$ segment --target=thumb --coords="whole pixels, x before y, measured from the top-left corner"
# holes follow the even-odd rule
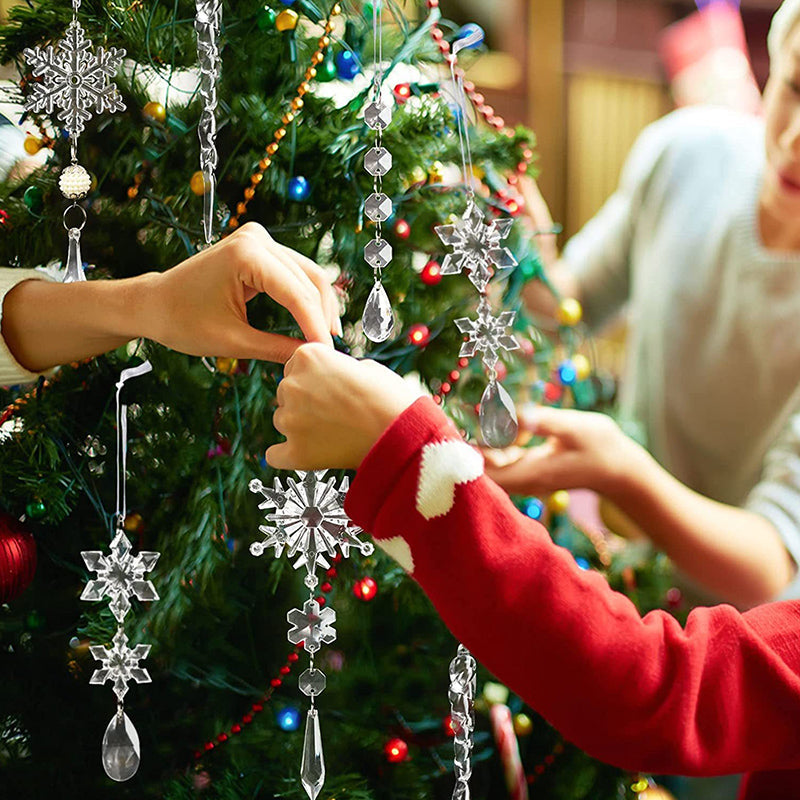
[[[520,408],[520,420],[522,427],[537,436],[550,436],[563,437],[568,435],[574,431],[575,423],[574,412],[570,410],[529,404]]]
[[[277,334],[261,331],[244,322],[242,325],[237,325],[232,336],[232,357],[249,358],[280,363],[286,363],[300,346],[306,343],[302,340]]]
[[[300,468],[292,457],[290,446],[288,442],[282,442],[271,446],[266,450],[265,455],[266,461],[273,469],[286,470],[290,470]]]

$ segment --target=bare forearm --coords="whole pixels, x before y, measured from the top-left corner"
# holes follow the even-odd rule
[[[135,278],[113,281],[91,281],[69,284],[31,280],[20,283],[7,294],[3,303],[2,336],[17,361],[27,369],[38,372],[57,365],[94,356],[119,346],[133,338],[146,335],[142,320],[152,279],[150,274]]]
[[[689,489],[672,476],[644,451],[637,448],[639,452],[613,500],[684,573],[725,600],[741,607],[749,607],[774,599],[793,577],[795,566],[775,528],[761,516],[745,510],[713,501]]]

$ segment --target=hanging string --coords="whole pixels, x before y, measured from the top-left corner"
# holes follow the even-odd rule
[[[452,54],[448,59],[459,112],[457,116],[457,124],[464,182],[469,196],[474,196],[471,148],[470,144],[467,117],[467,106],[462,74],[456,75],[457,56],[460,51],[480,43],[483,35],[481,31],[477,30],[470,34],[455,41],[452,47]]]

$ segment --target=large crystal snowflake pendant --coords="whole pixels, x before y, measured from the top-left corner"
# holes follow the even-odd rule
[[[454,321],[460,332],[467,334],[468,338],[462,346],[459,354],[459,358],[470,358],[479,350],[483,355],[483,364],[490,369],[497,365],[500,350],[511,351],[519,348],[519,344],[514,337],[506,333],[506,329],[513,324],[516,312],[506,311],[495,317],[491,314],[491,310],[486,298],[482,297],[478,307],[478,318],[474,320],[467,318],[461,318]]]
[[[261,556],[267,548],[274,547],[275,557],[280,557],[286,547],[288,558],[298,557],[293,565],[295,569],[305,566],[307,571],[305,582],[310,589],[319,583],[315,573],[318,567],[330,568],[328,557],[335,556],[337,546],[344,557],[349,557],[351,547],[358,549],[365,556],[371,555],[374,550],[373,544],[360,540],[361,529],[352,524],[343,507],[350,481],[346,476],[337,489],[335,476],[325,480],[328,470],[312,472],[297,471],[299,481],[289,476],[285,489],[276,477],[272,489],[265,487],[260,480],[250,481],[250,492],[262,494],[265,499],[258,505],[261,510],[276,509],[265,515],[267,524],[258,527],[266,537],[263,541],[251,543],[250,550],[254,556]]]
[[[114,691],[119,701],[123,699],[128,690],[128,681],[133,680],[137,683],[150,683],[151,679],[147,670],[139,666],[138,662],[148,656],[151,648],[150,644],[140,644],[131,649],[127,646],[128,640],[123,629],[119,628],[112,641],[113,647],[109,649],[101,645],[97,646],[90,646],[90,652],[95,659],[102,662],[100,667],[96,669],[90,679],[90,684],[103,684],[110,679],[114,681]]]
[[[438,226],[434,229],[444,245],[453,247],[453,252],[446,256],[441,267],[441,275],[452,275],[467,270],[468,277],[480,292],[484,292],[493,275],[493,268],[502,269],[513,267],[518,263],[508,248],[501,245],[501,240],[506,238],[513,224],[512,219],[498,219],[486,224],[482,213],[474,202],[470,201],[462,218],[454,224]]]
[[[97,572],[97,579],[88,582],[81,596],[82,600],[97,601],[106,596],[111,598],[110,607],[118,622],[122,622],[131,607],[129,597],[134,596],[143,601],[152,601],[160,599],[151,581],[144,579],[144,573],[153,569],[160,555],[153,551],[143,551],[133,557],[130,542],[123,532],[119,531],[111,543],[109,556],[105,556],[101,551],[83,551],[81,554],[88,569]]]
[[[96,113],[123,111],[125,107],[116,86],[108,80],[115,75],[126,53],[123,49],[111,48],[107,50],[98,48],[92,53],[92,44],[77,20],[73,20],[68,27],[64,37],[55,48],[51,45],[45,48],[26,48],[23,54],[35,78],[42,78],[40,82],[32,82],[32,91],[25,104],[28,111],[52,114],[56,108],[60,110],[57,116],[73,140],[80,136],[86,124],[93,116],[92,107]]]

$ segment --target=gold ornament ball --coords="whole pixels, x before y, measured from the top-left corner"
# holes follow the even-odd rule
[[[533,723],[530,717],[522,712],[514,716],[513,721],[513,725],[516,735],[521,737],[528,736],[532,731],[533,727]]]
[[[126,515],[123,525],[126,532],[134,533],[139,531],[143,524],[143,519],[141,515],[134,512]]]
[[[198,196],[203,196],[206,191],[204,176],[202,171],[199,170],[194,172],[190,180],[190,188],[193,193]]]
[[[547,501],[547,506],[550,511],[555,514],[563,514],[568,510],[570,502],[569,492],[561,490],[551,494]]]
[[[581,305],[575,298],[565,298],[560,304],[558,309],[557,316],[559,322],[563,325],[571,327],[575,326],[581,321],[583,312]]]
[[[418,184],[425,183],[428,177],[427,172],[420,166],[415,166],[412,170],[409,176],[412,184]]]
[[[165,107],[160,103],[156,101],[151,101],[144,105],[143,112],[144,116],[160,124],[165,122],[167,113]]]
[[[291,9],[284,9],[278,16],[275,23],[276,30],[284,32],[294,30],[298,24],[299,16],[296,12]]]
[[[24,150],[30,155],[35,155],[42,149],[42,141],[34,136],[30,135],[24,139]]]
[[[591,366],[589,360],[583,354],[578,354],[572,357],[573,365],[575,369],[577,380],[586,380],[591,374]]]
[[[216,360],[215,365],[218,371],[230,375],[238,368],[238,360],[234,358],[228,358],[218,357]]]
[[[442,183],[444,179],[444,166],[441,161],[436,161],[430,166],[428,174],[430,182],[435,184]]]

